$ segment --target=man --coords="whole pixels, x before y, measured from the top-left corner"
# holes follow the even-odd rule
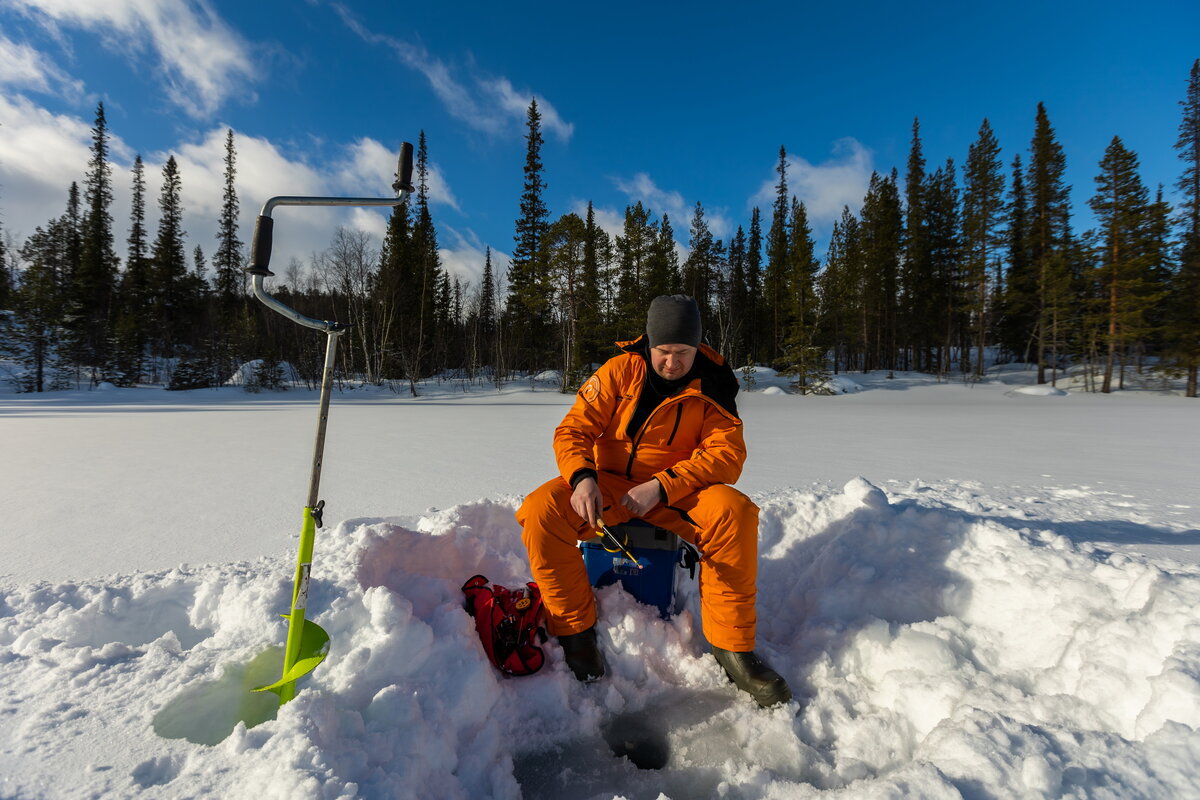
[[[580,681],[596,680],[604,675],[604,662],[597,643],[595,600],[577,542],[595,537],[599,518],[612,526],[636,517],[673,532],[701,551],[700,593],[703,630],[715,657],[733,682],[765,707],[791,699],[786,682],[754,654],[758,508],[744,495],[731,487],[741,472],[747,454],[735,402],[738,385],[732,370],[714,350],[701,343],[701,320],[695,299],[681,295],[656,297],[649,306],[645,336],[618,344],[623,353],[609,360],[582,386],[570,411],[555,431],[554,448],[560,475],[532,492],[517,512],[533,575],[542,592],[550,633],[558,637],[568,666]]]

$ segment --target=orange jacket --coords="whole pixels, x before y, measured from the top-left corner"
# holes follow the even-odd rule
[[[655,408],[632,438],[627,429],[646,381],[646,336],[617,345],[625,352],[609,360],[580,388],[574,404],[554,433],[554,450],[560,474],[568,483],[581,470],[616,473],[640,483],[657,477],[669,504],[708,485],[735,483],[747,458],[742,426],[734,401],[738,388],[736,377],[718,353],[701,343],[693,370],[693,381]]]

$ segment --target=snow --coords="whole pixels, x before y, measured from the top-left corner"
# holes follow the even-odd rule
[[[1014,394],[1030,396],[1057,397],[1067,396],[1068,392],[1052,386],[1043,384],[1039,385],[1022,386],[1013,390]]]
[[[1007,373],[973,385],[902,373],[853,375],[854,393],[802,397],[786,391],[787,377],[761,373],[740,400],[751,456],[739,486],[760,504],[759,652],[789,680],[797,700],[765,712],[730,687],[705,649],[694,582],[685,582],[685,611],[667,622],[613,586],[599,591],[601,640],[611,674],[592,686],[573,681],[553,643],[542,673],[505,679],[485,661],[459,588],[475,572],[507,586],[529,579],[514,513],[521,496],[554,473],[549,437],[570,399],[534,381],[497,390],[451,382],[429,385],[417,399],[371,390],[338,393],[331,410],[321,495],[329,502],[314,559],[309,615],[331,634],[331,653],[284,708],[246,690],[277,677],[316,414],[315,392],[129,390],[0,396],[0,482],[7,490],[0,538],[0,797],[626,798],[1181,797],[1200,791],[1200,506],[1196,505],[1197,401],[1154,392],[1028,396],[1029,374]],[[648,773],[610,755],[604,736],[617,717],[662,737],[670,757],[664,770]]]

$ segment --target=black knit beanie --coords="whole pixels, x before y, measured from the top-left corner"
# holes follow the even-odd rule
[[[654,298],[649,307],[646,328],[650,347],[668,344],[677,344],[695,347],[699,345],[702,331],[701,319],[698,306],[694,298],[684,295],[663,295]]]

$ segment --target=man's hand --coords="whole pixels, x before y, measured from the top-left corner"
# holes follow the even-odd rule
[[[594,529],[596,528],[601,514],[602,502],[602,496],[596,480],[590,476],[584,478],[577,483],[571,498],[571,508]]]
[[[634,516],[639,517],[647,513],[660,503],[660,485],[657,479],[653,479],[632,488],[621,498],[620,503],[632,512]]]

